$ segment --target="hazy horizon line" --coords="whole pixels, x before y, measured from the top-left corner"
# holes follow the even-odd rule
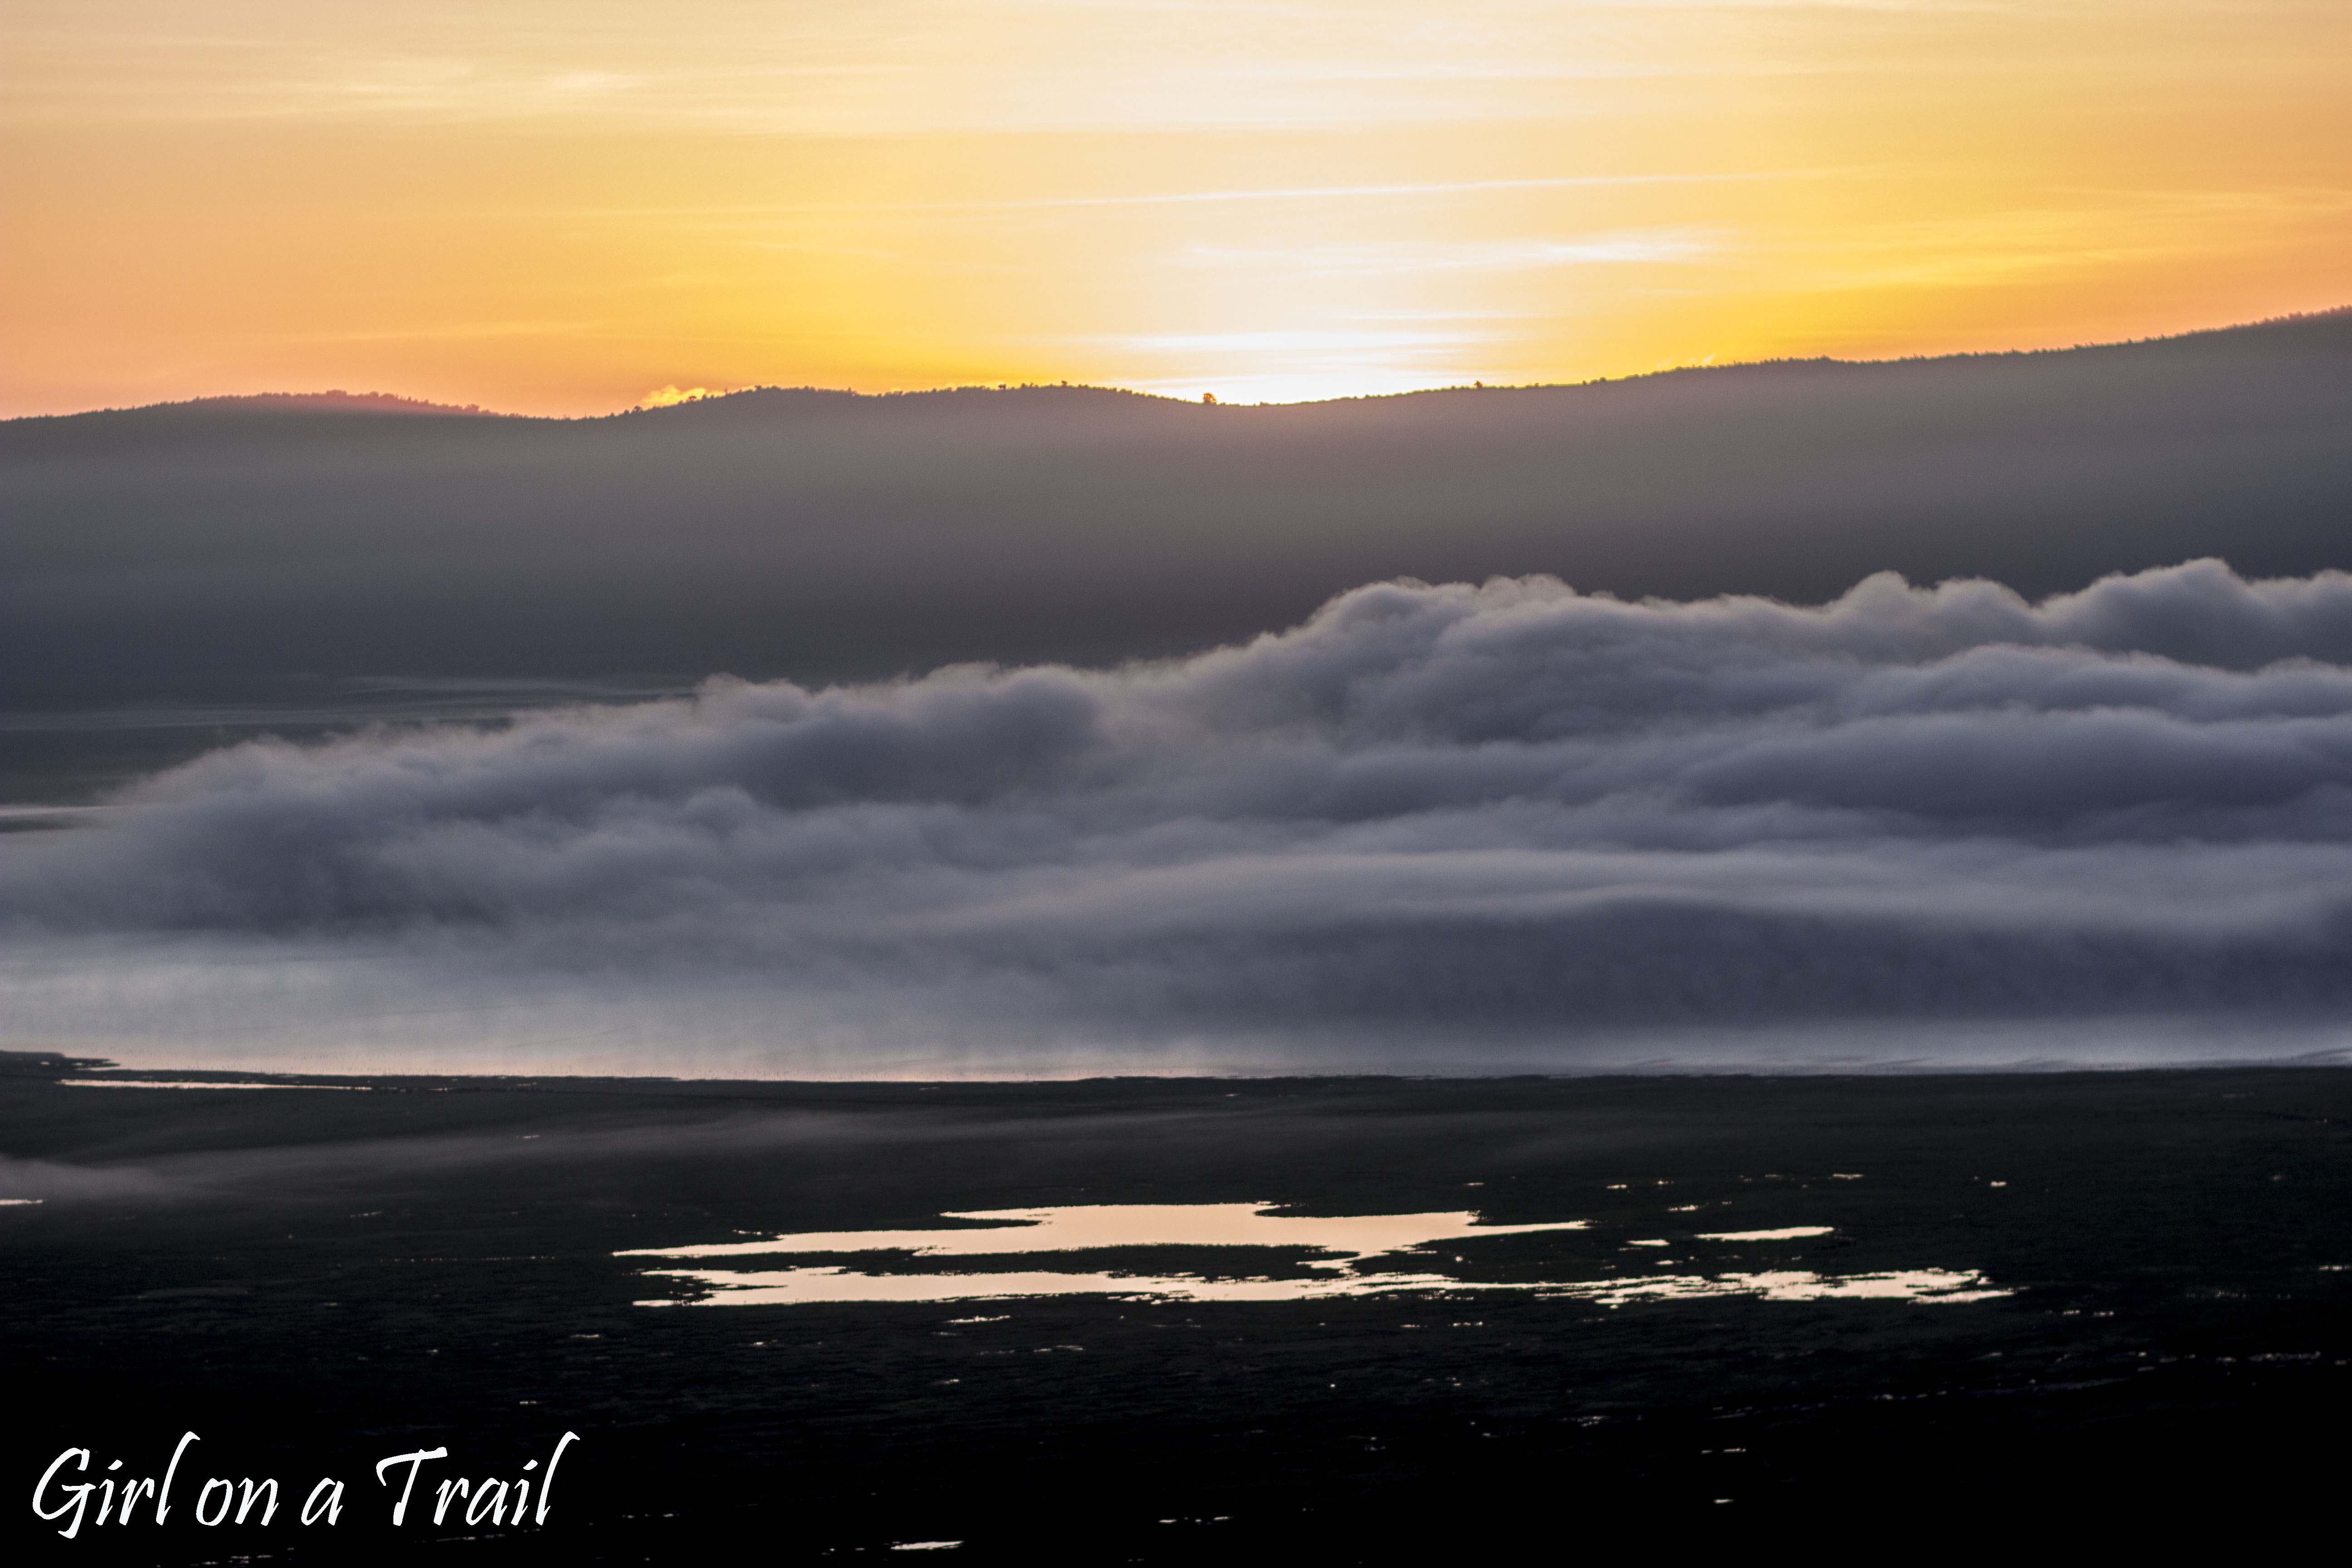
[[[1834,364],[1860,367],[2005,358],[2030,358],[2168,342],[2352,315],[2352,302],[2323,310],[2300,311],[2148,336],[2074,342],[2063,346],[1976,350],[1851,359],[1831,354],[1790,355],[1717,363],[1710,358],[1631,374],[1569,381],[1491,384],[1480,381],[1402,391],[1255,401],[1187,396],[1117,384],[1065,381],[979,382],[871,391],[803,384],[762,383],[727,388],[678,388],[675,384],[649,390],[639,403],[602,414],[552,415],[518,413],[466,404],[446,403],[383,390],[355,391],[340,387],[319,390],[207,394],[191,397],[0,416],[0,425],[235,403],[347,401],[351,404],[393,405],[353,412],[403,413],[557,423],[582,423],[656,412],[688,403],[717,402],[763,391],[813,393],[852,398],[913,397],[959,393],[1060,390],[1108,393],[1187,405],[1205,402],[1230,407],[1307,406],[1330,403],[1387,401],[1442,393],[1548,391],[1636,382],[1698,371],[1751,370],[1776,366]],[[664,393],[684,395],[652,403]]]

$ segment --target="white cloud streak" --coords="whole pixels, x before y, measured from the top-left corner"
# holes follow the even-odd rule
[[[1473,241],[1380,241],[1307,245],[1276,248],[1193,245],[1183,255],[1187,264],[1207,268],[1234,268],[1256,271],[1374,276],[1454,272],[1524,272],[1580,266],[1693,261],[1720,250],[1720,237],[1711,231],[1681,229],[1618,232],[1566,237],[1529,237]]]

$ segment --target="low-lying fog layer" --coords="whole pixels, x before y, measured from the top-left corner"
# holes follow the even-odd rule
[[[1213,1272],[1150,1273],[1126,1269],[975,1270],[929,1263],[915,1270],[860,1271],[838,1266],[648,1270],[647,1274],[704,1293],[688,1301],[666,1299],[639,1303],[752,1306],[852,1302],[940,1302],[1099,1295],[1177,1302],[1283,1301],[1430,1291],[1509,1290],[1619,1305],[1636,1300],[1735,1294],[1780,1300],[1873,1299],[1961,1303],[2008,1295],[1974,1271],[1928,1269],[1827,1276],[1806,1270],[1643,1275],[1599,1279],[1475,1280],[1434,1268],[1447,1259],[1424,1250],[1437,1243],[1587,1228],[1588,1221],[1489,1226],[1467,1212],[1333,1217],[1277,1214],[1263,1204],[1108,1205],[950,1214],[942,1217],[974,1222],[969,1228],[786,1234],[751,1241],[627,1250],[619,1257],[698,1260],[717,1258],[897,1254],[911,1260],[1015,1256],[1177,1247],[1229,1249]],[[1753,1242],[1827,1235],[1829,1226],[1699,1236],[1698,1242]],[[1271,1249],[1299,1253],[1286,1274],[1254,1270],[1233,1254]]]
[[[139,784],[89,826],[0,837],[1,991],[13,1044],[100,1052],[135,1064],[886,1077],[1148,1071],[2126,1064],[2336,1053],[2352,986],[2352,575],[2249,583],[2210,561],[2103,583],[2035,605],[1983,581],[1918,589],[1881,575],[1821,609],[1747,598],[1624,604],[1541,579],[1357,589],[1298,628],[1188,659],[1111,670],[954,668],[898,684],[816,690],[713,679],[694,699],[549,711],[500,730],[452,726],[230,748]]]
[[[368,1091],[372,1086],[352,1084],[302,1084],[280,1082],[240,1082],[119,1079],[61,1079],[57,1081],[60,1087],[190,1090],[257,1090],[318,1089],[336,1091]]]

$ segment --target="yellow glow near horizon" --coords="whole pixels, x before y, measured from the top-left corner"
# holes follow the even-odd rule
[[[1181,0],[520,0],[320,5],[313,0],[16,0],[0,24],[0,153],[11,222],[0,259],[0,414],[47,412],[223,393],[347,386],[530,412],[593,413],[742,384],[894,387],[1068,379],[1245,401],[1586,378],[1708,361],[2041,346],[2158,333],[2352,302],[2352,6],[2329,0],[1466,0],[1453,6]]]

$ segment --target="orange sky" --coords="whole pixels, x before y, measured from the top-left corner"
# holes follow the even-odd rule
[[[51,412],[232,392],[352,387],[540,413],[604,413],[664,388],[812,384],[867,389],[1062,379],[1252,400],[1588,377],[1781,354],[1876,355],[2120,339],[2352,302],[2352,6],[2342,0],[1483,0],[1247,4],[1192,0],[12,0],[0,22],[1,414]]]

